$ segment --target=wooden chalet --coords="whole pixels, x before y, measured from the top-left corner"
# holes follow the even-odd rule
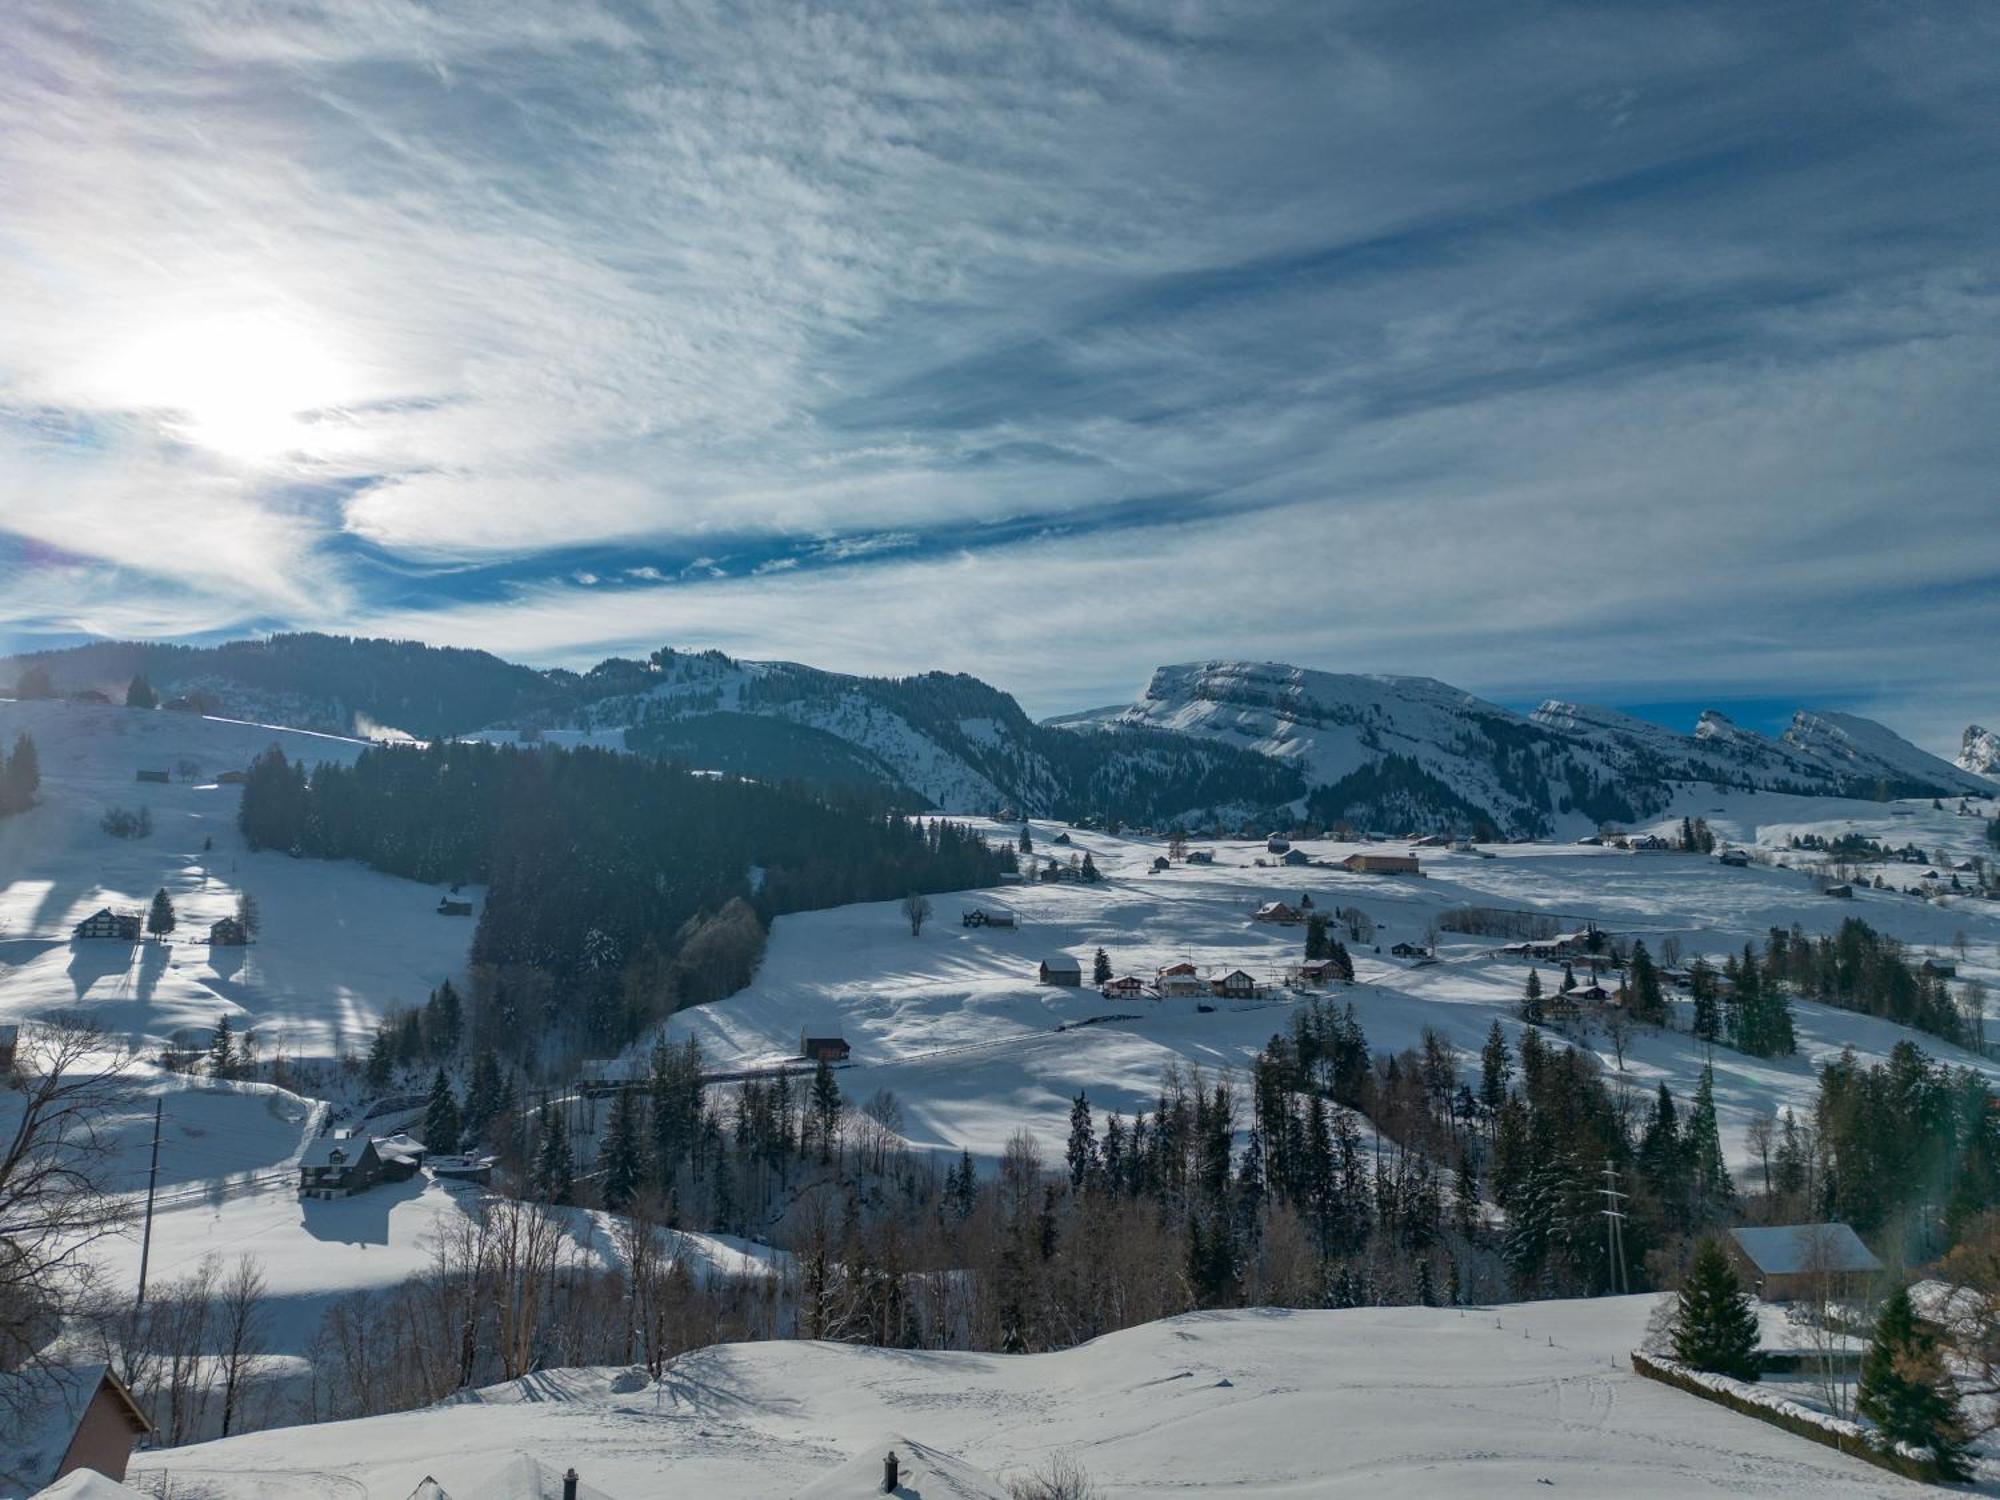
[[[1147,996],[1148,988],[1145,981],[1134,975],[1125,975],[1113,978],[1100,987],[1100,992],[1105,998],[1136,1000]]]
[[[800,1042],[800,1058],[818,1063],[823,1062],[830,1065],[847,1061],[851,1054],[851,1046],[838,1034],[813,1035],[802,1031]]]
[[[1822,1289],[1830,1291],[1835,1300],[1861,1296],[1884,1267],[1847,1224],[1840,1222],[1731,1229],[1724,1246],[1763,1301],[1816,1300]]]
[[[375,1184],[382,1176],[382,1162],[372,1139],[346,1130],[339,1130],[315,1138],[301,1155],[299,1194],[303,1198],[329,1200],[350,1196]]]
[[[1256,980],[1248,972],[1238,968],[1213,978],[1209,982],[1210,993],[1219,997],[1238,999],[1254,998],[1257,990]]]
[[[1253,915],[1253,921],[1285,925],[1295,925],[1305,920],[1298,909],[1283,901],[1271,901],[1260,906]]]
[[[962,925],[969,928],[986,927],[1012,929],[1018,925],[1016,915],[1011,911],[975,907],[962,911]]]
[[[240,947],[248,944],[248,933],[242,923],[233,916],[225,916],[210,925],[208,941],[211,947]]]
[[[138,942],[141,936],[141,919],[137,914],[114,912],[106,906],[91,914],[78,923],[73,931],[76,939],[109,939],[128,942]]]

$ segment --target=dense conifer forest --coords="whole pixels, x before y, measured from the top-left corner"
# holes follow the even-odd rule
[[[292,763],[274,746],[252,765],[238,817],[248,844],[320,858],[357,859],[386,872],[438,885],[484,884],[473,941],[475,1032],[506,1039],[519,1056],[558,1029],[578,1046],[615,1048],[679,1006],[718,998],[748,982],[770,917],[779,913],[988,885],[1015,866],[1015,855],[958,824],[885,814],[792,786],[752,783],[601,751],[447,743],[370,749],[350,767]]]

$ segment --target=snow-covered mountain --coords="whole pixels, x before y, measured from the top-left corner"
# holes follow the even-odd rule
[[[1961,752],[1955,763],[1960,769],[1992,780],[2000,780],[2000,734],[1972,723],[1964,732]]]
[[[1551,700],[1526,717],[1430,678],[1319,672],[1283,664],[1216,661],[1159,668],[1138,704],[1057,720],[1071,730],[1141,725],[1238,744],[1296,766],[1310,787],[1305,808],[1318,819],[1393,828],[1485,825],[1512,835],[1547,835],[1565,821],[1634,821],[1664,809],[1677,783],[1711,783],[1813,795],[1900,796],[1975,793],[1987,790],[1977,778],[1911,745],[1877,723],[1846,714],[1801,712],[1778,741],[1756,734],[1711,710],[1691,736],[1602,707]]]

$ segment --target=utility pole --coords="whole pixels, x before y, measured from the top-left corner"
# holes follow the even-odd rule
[[[1605,1200],[1606,1206],[1601,1211],[1606,1220],[1607,1244],[1616,1291],[1622,1295],[1629,1291],[1623,1240],[1623,1226],[1626,1216],[1621,1205],[1628,1195],[1618,1189],[1619,1175],[1615,1166],[1607,1160],[1603,1173],[1606,1185],[1598,1190]]]
[[[133,1348],[139,1338],[139,1323],[145,1301],[151,1234],[153,1221],[163,1115],[163,1098],[156,1098],[155,1125],[152,1141],[140,1264],[131,1335],[126,1352],[126,1372],[128,1379],[132,1371]]]

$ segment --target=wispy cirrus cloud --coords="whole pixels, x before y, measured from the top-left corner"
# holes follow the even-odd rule
[[[1989,70],[2000,23],[1979,5],[1789,8],[1374,4],[855,6],[253,4],[155,0],[40,10],[0,38],[0,498],[0,637],[110,629],[183,634],[265,623],[388,629],[557,661],[675,638],[885,670],[968,665],[1050,709],[1118,696],[1164,656],[1256,654],[1449,676],[1480,692],[1859,691],[1891,700],[1998,701],[1991,374],[2000,357],[2000,287],[1992,278],[2000,138]]]

